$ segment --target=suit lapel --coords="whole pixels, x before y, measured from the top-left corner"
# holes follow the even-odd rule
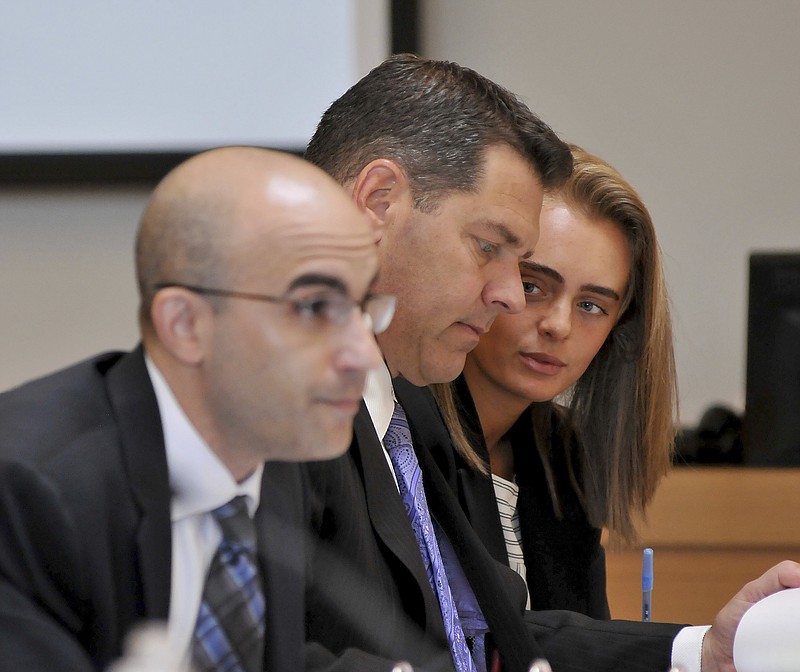
[[[500,563],[508,565],[509,561],[502,528],[499,522],[499,513],[491,475],[481,473],[467,464],[462,458],[456,457],[458,481],[458,491],[461,504],[472,526],[492,556]],[[454,382],[460,406],[459,412],[461,420],[476,452],[484,461],[488,469],[489,455],[476,409],[463,375]]]
[[[143,616],[166,619],[168,615],[171,580],[171,539],[170,496],[167,464],[159,412],[155,396],[144,362],[142,346],[122,359],[108,374],[108,391],[119,429],[123,461],[127,470],[133,496],[141,514],[137,537],[138,559],[143,602]]]
[[[425,606],[425,616],[429,631],[439,638],[445,637],[440,607],[436,596],[432,591],[417,542],[395,482],[390,471],[390,467],[364,402],[354,421],[354,441],[349,451],[362,475],[370,520],[377,536],[397,558],[411,575],[423,597]]]
[[[509,563],[502,527],[499,523],[499,513],[496,499],[491,479],[472,468],[465,465],[458,470],[458,485],[463,506],[471,524],[493,558],[504,565]]]
[[[267,638],[265,650],[265,670],[302,670],[303,664],[298,655],[304,640],[304,575],[306,564],[304,549],[305,531],[303,524],[303,508],[302,489],[297,464],[270,462],[265,465],[262,481],[260,503],[256,516],[258,554],[266,601]]]
[[[351,453],[362,475],[370,520],[378,536],[419,581],[427,584],[428,580],[416,541],[406,512],[390,470],[384,450],[378,439],[368,412],[362,402],[362,408],[354,420],[354,444],[351,448]],[[364,473],[370,476],[364,478]]]

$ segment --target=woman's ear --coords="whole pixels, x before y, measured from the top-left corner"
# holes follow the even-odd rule
[[[386,225],[394,218],[404,215],[413,205],[410,185],[403,169],[395,161],[388,159],[375,159],[365,166],[356,177],[352,189],[352,196],[357,205],[366,211],[371,219],[376,242],[381,239]]]
[[[185,364],[192,366],[200,364],[204,358],[204,352],[202,334],[202,325],[211,317],[212,307],[198,296],[187,290],[175,287],[161,289],[154,297],[151,306],[151,319],[158,339],[162,345],[171,355]]]

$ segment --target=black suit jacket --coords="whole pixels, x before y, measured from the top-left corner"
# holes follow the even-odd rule
[[[606,590],[605,554],[601,543],[601,530],[592,526],[570,481],[566,448],[561,441],[558,414],[552,413],[550,432],[553,443],[552,460],[553,475],[561,506],[562,518],[557,517],[551,499],[541,458],[536,446],[530,414],[525,413],[508,432],[516,467],[516,480],[519,487],[518,508],[531,608],[535,610],[566,609],[600,619],[610,619]],[[491,477],[473,468],[457,453],[452,461],[438,454],[436,459],[446,469],[455,467],[454,476],[460,502],[471,523],[493,557],[505,564],[509,564]],[[488,464],[489,456],[476,410],[465,381],[462,376],[455,383],[462,423],[473,438],[476,451]]]
[[[453,670],[437,600],[428,582],[411,528],[366,407],[362,406],[355,425],[354,439],[349,452],[339,460],[308,465],[315,543],[307,602],[307,626],[310,645],[308,670],[389,671],[394,660],[409,660],[418,670]],[[431,453],[436,452],[442,460],[455,460],[449,437],[430,393],[397,379],[395,390],[405,409],[422,472],[430,511],[452,544],[489,624],[492,640],[507,672],[525,672],[533,658],[543,654],[559,672],[578,670],[588,672],[666,670],[669,666],[672,640],[680,626],[594,620],[569,611],[524,612],[525,588],[520,578],[506,566],[492,558],[466,518],[455,495],[456,482],[444,474],[456,475],[454,461],[443,470]]]
[[[108,353],[0,395],[0,670],[54,670],[65,671],[102,670],[121,653],[124,635],[140,620],[168,618],[171,569],[170,491],[160,417],[141,348],[130,354]],[[303,668],[303,587],[304,549],[301,532],[304,522],[301,475],[297,465],[268,464],[264,474],[260,510],[256,513],[259,553],[267,605],[268,636],[264,669],[273,672]]]

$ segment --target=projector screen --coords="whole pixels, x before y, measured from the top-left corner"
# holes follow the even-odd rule
[[[223,144],[253,144],[302,151],[325,107],[367,71],[390,53],[389,0],[168,0],[27,0],[2,3],[0,22],[0,158],[13,156],[163,153],[191,152]]]

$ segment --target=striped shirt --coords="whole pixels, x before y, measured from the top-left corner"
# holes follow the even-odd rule
[[[510,567],[515,571],[526,581],[526,567],[521,545],[521,538],[518,507],[517,503],[519,492],[518,485],[492,473],[493,484],[505,543]],[[530,596],[527,596],[526,610],[530,608]]]

